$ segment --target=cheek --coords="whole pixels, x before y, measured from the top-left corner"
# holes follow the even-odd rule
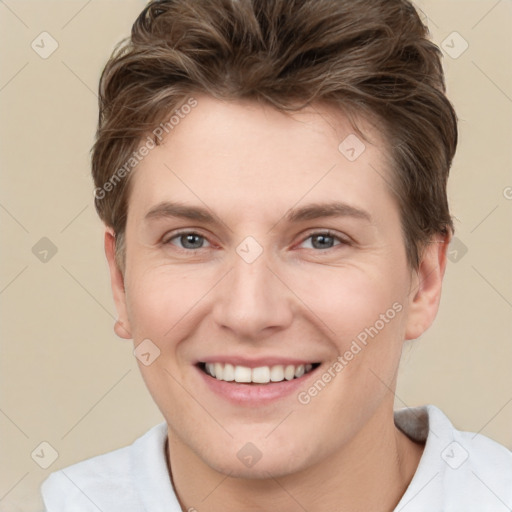
[[[329,279],[321,279],[319,274],[309,282],[318,284],[309,287],[307,305],[320,320],[338,358],[330,362],[323,375],[328,382],[325,387],[321,382],[315,390],[303,390],[315,405],[310,409],[321,415],[326,406],[338,414],[343,414],[343,410],[349,410],[356,415],[362,403],[376,406],[389,392],[401,354],[405,322],[404,287],[399,275],[381,268],[377,271],[352,267],[353,268],[323,270]],[[301,293],[306,294],[306,286]]]
[[[330,339],[335,340],[338,348],[341,353],[349,349],[352,340],[359,338],[364,341],[365,333],[369,336],[368,331],[375,335],[375,328],[381,336],[391,331],[396,332],[401,329],[404,297],[404,287],[400,280],[399,275],[383,268],[358,267],[342,268],[319,267],[313,272],[296,279],[294,285],[298,295],[304,298],[304,303],[316,316],[324,325]]]
[[[331,278],[308,295],[308,306],[320,320],[337,356],[327,364],[309,388],[301,389],[298,398],[304,418],[303,429],[309,418],[319,418],[328,414],[333,420],[329,428],[333,438],[355,435],[357,429],[367,421],[378,408],[383,400],[392,399],[391,390],[403,344],[405,308],[402,288],[396,280],[386,279],[386,273],[375,274],[350,269],[345,272],[330,269]],[[335,419],[351,417],[351,422],[342,425]],[[321,325],[317,319],[316,325]]]
[[[208,291],[208,281],[182,268],[172,269],[164,266],[160,268],[151,268],[139,274],[133,274],[132,278],[128,280],[126,291],[128,311],[134,339],[148,338],[157,340],[168,339],[174,329],[178,330],[182,321],[194,308],[200,299]]]

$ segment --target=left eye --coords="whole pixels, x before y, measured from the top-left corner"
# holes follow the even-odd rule
[[[322,233],[314,233],[308,236],[302,243],[303,245],[307,240],[312,240],[310,248],[323,250],[332,248],[333,246],[343,244],[347,244],[346,241],[328,232]],[[338,243],[334,244],[335,241],[338,241]]]
[[[180,233],[168,239],[165,243],[170,244],[177,245],[172,241],[177,240],[182,244],[180,248],[185,249],[199,249],[204,248],[203,243],[207,240],[203,236],[193,232],[183,232],[185,233]]]

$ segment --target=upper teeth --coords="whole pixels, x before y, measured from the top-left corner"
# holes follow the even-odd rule
[[[217,379],[229,382],[233,381],[241,383],[258,383],[262,384],[272,382],[280,382],[284,380],[290,380],[301,377],[312,369],[313,364],[299,365],[289,365],[264,366],[255,368],[251,368],[242,366],[235,366],[231,364],[215,363],[206,363],[205,367],[208,374]]]

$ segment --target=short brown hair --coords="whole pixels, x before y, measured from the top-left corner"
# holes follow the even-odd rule
[[[408,262],[411,268],[418,269],[423,248],[436,233],[453,233],[454,227],[449,211],[446,188],[448,176],[457,143],[457,116],[446,95],[440,50],[429,38],[428,30],[408,0],[169,0],[150,2],[135,21],[130,37],[119,42],[102,73],[99,86],[99,120],[96,141],[92,151],[92,172],[96,188],[95,204],[100,217],[116,234],[118,251],[122,252],[129,193],[129,170],[118,174],[148,133],[194,94],[206,94],[222,100],[247,99],[263,102],[285,112],[296,111],[315,102],[323,102],[336,107],[347,114],[378,120],[393,164],[393,189],[397,195]]]

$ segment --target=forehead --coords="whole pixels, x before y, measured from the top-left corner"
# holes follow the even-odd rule
[[[389,161],[383,138],[374,126],[359,118],[358,123],[367,139],[358,134],[347,118],[339,110],[323,105],[316,105],[288,115],[269,106],[249,101],[220,101],[207,96],[196,96],[197,106],[181,116],[161,145],[151,150],[137,167],[132,178],[129,209],[140,215],[161,202],[179,200],[214,208],[236,210],[239,216],[249,215],[257,210],[263,213],[273,209],[281,212],[302,201],[319,203],[326,200],[342,200],[371,210],[378,200],[393,200],[389,187],[391,181]]]

